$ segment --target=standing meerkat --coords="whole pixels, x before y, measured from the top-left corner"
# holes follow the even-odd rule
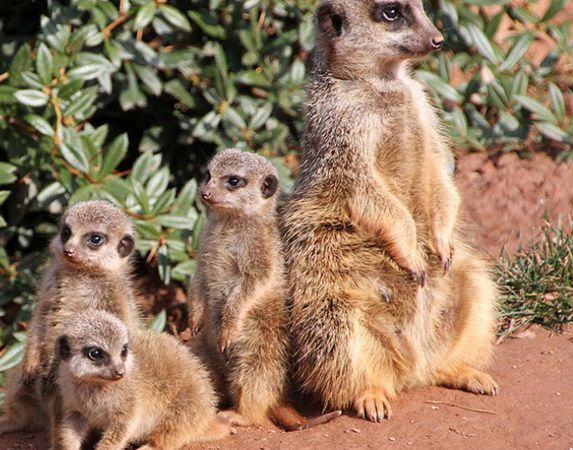
[[[0,419],[0,434],[21,429],[45,428],[47,424],[42,398],[47,387],[45,382],[52,364],[54,343],[64,330],[64,324],[69,322],[80,312],[89,308],[109,311],[124,320],[130,329],[141,324],[131,285],[131,266],[129,257],[133,250],[135,242],[133,226],[126,214],[107,201],[84,201],[71,206],[62,216],[58,233],[51,242],[52,259],[49,263],[38,291],[29,329],[24,359],[9,387],[5,404],[5,416]]]
[[[286,304],[287,290],[276,210],[278,183],[277,171],[268,160],[255,154],[232,149],[217,154],[208,166],[208,179],[201,189],[201,196],[208,208],[208,217],[202,237],[197,270],[192,283],[189,306],[191,330],[195,333],[203,327],[202,340],[203,352],[218,381],[219,390],[233,405],[236,411],[227,413],[236,425],[263,424],[269,417],[288,429],[298,429],[325,422],[339,415],[337,411],[304,423],[302,418],[287,408],[282,408],[286,394],[289,347]]]
[[[421,0],[322,0],[317,11],[316,47],[313,54],[307,119],[300,172],[293,194],[280,215],[293,304],[291,326],[295,356],[295,375],[304,390],[317,396],[327,407],[352,409],[359,415],[375,422],[390,415],[390,400],[403,388],[419,385],[438,384],[482,394],[497,394],[497,385],[491,376],[481,370],[491,361],[494,343],[496,290],[485,263],[459,238],[457,212],[460,200],[448,168],[450,154],[436,115],[421,85],[410,76],[408,62],[440,48],[444,39],[425,14]]]
[[[205,368],[177,339],[164,333],[158,333],[143,329],[128,330],[124,323],[109,313],[100,310],[87,312],[78,315],[66,325],[64,334],[57,339],[55,346],[56,383],[62,400],[53,413],[61,417],[53,431],[53,445],[56,450],[79,450],[91,429],[102,433],[95,450],[121,450],[130,444],[137,444],[139,449],[176,450],[194,441],[221,439],[229,434],[230,426],[216,417],[216,396]]]

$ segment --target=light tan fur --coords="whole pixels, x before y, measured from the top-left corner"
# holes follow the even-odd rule
[[[136,306],[130,279],[131,266],[129,256],[134,248],[134,235],[133,226],[127,215],[109,202],[101,201],[85,201],[71,206],[64,214],[61,220],[59,233],[51,242],[52,259],[49,263],[38,291],[29,329],[24,359],[9,387],[5,404],[5,416],[0,419],[0,434],[23,429],[44,428],[48,426],[44,397],[51,388],[47,382],[52,363],[54,343],[64,330],[64,324],[68,323],[79,313],[88,308],[105,310],[115,314],[128,324],[130,328],[140,326],[139,313]],[[95,234],[104,239],[97,245],[87,241],[96,239]]]
[[[90,311],[79,315],[67,325],[65,333],[56,342],[57,385],[61,396],[61,402],[53,414],[61,417],[53,431],[53,445],[56,450],[79,450],[88,432],[93,429],[102,433],[95,450],[112,450],[123,449],[129,444],[137,444],[139,449],[176,450],[192,442],[224,438],[229,434],[230,426],[216,417],[216,396],[205,368],[177,339],[164,333],[158,333],[143,329],[129,331],[117,317],[102,311]],[[93,358],[94,350],[98,351],[101,358]]]
[[[460,200],[448,168],[450,153],[435,113],[421,85],[409,75],[408,61],[441,47],[442,37],[428,19],[419,0],[381,1],[323,0],[317,11],[317,40],[308,90],[310,96],[300,172],[293,194],[281,214],[287,268],[293,300],[291,328],[294,340],[296,377],[304,390],[317,396],[327,408],[352,408],[359,415],[376,422],[390,415],[390,401],[401,389],[435,383],[479,393],[496,394],[498,385],[482,369],[490,362],[493,350],[496,288],[482,259],[460,239],[457,212]],[[397,7],[400,20],[385,20],[394,14]]]
[[[268,160],[255,154],[232,149],[216,155],[209,165],[209,178],[201,189],[202,198],[208,207],[208,216],[201,242],[198,266],[190,292],[190,326],[194,333],[202,329],[202,351],[218,381],[219,391],[224,399],[230,400],[235,411],[227,411],[227,416],[237,425],[264,424],[269,416],[287,429],[302,428],[308,425],[301,417],[283,408],[286,392],[289,339],[286,327],[287,320],[286,303],[287,293],[282,252],[275,209],[278,186],[278,176],[276,170]],[[335,413],[317,418],[313,424],[323,423],[339,415]]]

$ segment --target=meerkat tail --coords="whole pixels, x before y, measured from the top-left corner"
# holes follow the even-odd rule
[[[298,431],[308,429],[316,426],[325,424],[341,416],[342,411],[338,410],[311,418],[307,418],[301,415],[290,405],[279,405],[270,412],[270,418],[274,424],[287,431]]]

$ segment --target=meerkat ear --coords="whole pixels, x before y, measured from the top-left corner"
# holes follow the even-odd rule
[[[130,235],[129,234],[125,234],[120,241],[117,247],[117,250],[119,254],[122,258],[126,257],[131,254],[134,248],[135,244],[134,238]]]
[[[58,357],[62,360],[68,360],[71,355],[71,350],[69,345],[68,338],[66,335],[62,335],[57,339],[56,344],[56,351],[57,357]]]
[[[278,180],[276,176],[272,175],[267,175],[264,179],[261,186],[261,190],[262,194],[265,199],[269,198],[275,194],[278,188]]]
[[[343,25],[345,25],[345,17],[343,11],[336,11],[333,4],[329,3],[322,3],[318,9],[317,14],[317,20],[319,29],[322,33],[332,37],[338,37],[342,35],[343,29]]]

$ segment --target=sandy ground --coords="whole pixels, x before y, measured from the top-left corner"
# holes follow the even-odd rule
[[[360,449],[377,448],[470,449],[573,449],[573,331],[553,336],[546,330],[534,328],[500,344],[492,371],[501,388],[498,397],[484,397],[457,391],[434,387],[401,394],[393,404],[394,417],[381,424],[374,424],[346,415],[328,424],[305,431],[286,433],[272,427],[239,429],[237,434],[222,442],[191,447],[195,449],[263,449]],[[511,251],[515,251],[520,238],[526,242],[538,235],[548,209],[554,222],[560,214],[564,217],[573,212],[573,166],[556,163],[545,154],[537,154],[530,160],[522,160],[512,154],[492,158],[484,154],[471,154],[460,157],[456,179],[464,200],[465,215],[470,234],[477,246],[496,257],[504,245]],[[37,450],[47,449],[48,437],[44,434],[16,433],[0,437],[0,450],[24,449]],[[173,311],[180,315],[180,308],[174,306]]]

